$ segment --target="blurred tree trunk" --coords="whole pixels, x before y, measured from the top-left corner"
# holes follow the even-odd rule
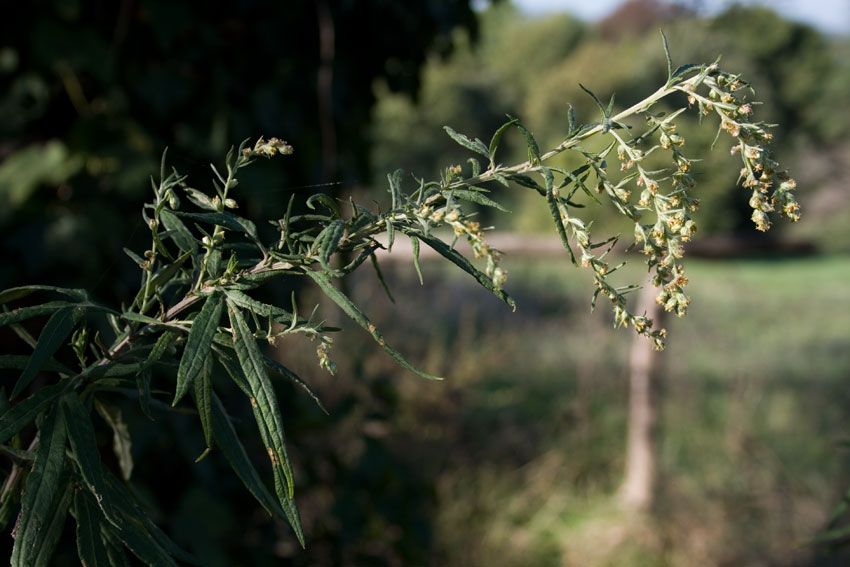
[[[623,504],[630,511],[647,511],[653,506],[657,474],[656,457],[658,406],[659,402],[657,378],[655,371],[658,353],[653,347],[653,342],[635,334],[630,352],[630,389],[625,476],[621,494]],[[661,305],[655,302],[656,289],[652,286],[647,284],[640,292],[636,314],[644,314],[654,320],[656,327],[661,325],[664,312]]]

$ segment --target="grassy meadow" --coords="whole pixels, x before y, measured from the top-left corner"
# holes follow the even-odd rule
[[[804,545],[824,527],[850,482],[850,454],[839,442],[848,438],[850,354],[850,261],[845,257],[689,261],[691,312],[682,320],[666,320],[670,341],[660,360],[661,386],[658,496],[651,516],[635,518],[621,512],[616,495],[623,476],[628,378],[626,364],[632,333],[611,329],[608,308],[601,303],[591,315],[589,279],[563,259],[510,257],[508,289],[519,303],[515,313],[464,278],[435,263],[423,263],[425,286],[420,287],[411,265],[384,262],[384,271],[397,303],[390,304],[373,275],[365,272],[349,285],[389,341],[425,370],[448,378],[437,384],[403,373],[361,333],[344,333],[335,348],[340,374],[316,382],[332,413],[340,392],[361,387],[363,381],[392,392],[366,403],[351,451],[363,450],[363,439],[377,437],[428,489],[427,494],[407,494],[404,498],[427,500],[428,527],[426,559],[433,565],[687,566],[692,565],[842,565],[847,558]],[[636,260],[626,276],[642,277]],[[385,399],[392,400],[392,411],[379,410]],[[407,529],[384,525],[380,534]]]

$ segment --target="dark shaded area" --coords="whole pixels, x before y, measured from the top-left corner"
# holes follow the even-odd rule
[[[0,19],[0,227],[5,268],[0,274],[0,289],[34,282],[88,288],[99,301],[116,305],[132,298],[138,284],[138,267],[122,253],[123,246],[138,251],[148,244],[139,209],[150,196],[148,176],[158,177],[162,150],[168,146],[168,162],[200,187],[210,182],[209,162],[221,163],[228,148],[246,138],[280,136],[295,146],[295,156],[254,167],[241,178],[241,215],[261,219],[282,216],[291,193],[302,201],[315,192],[345,192],[370,178],[367,131],[378,78],[392,90],[416,95],[420,68],[428,53],[447,54],[452,49],[451,31],[463,26],[475,37],[476,21],[468,0],[365,1],[207,2],[202,5],[156,0],[93,2],[55,0],[19,5],[14,16]],[[161,526],[207,565],[382,565],[423,563],[430,539],[427,483],[380,442],[367,439],[364,450],[348,454],[339,436],[361,420],[362,398],[373,399],[372,422],[393,414],[397,405],[386,375],[338,401],[330,417],[321,413],[303,393],[282,382],[279,391],[294,460],[310,554],[303,553],[285,522],[267,517],[218,453],[195,465],[203,445],[196,416],[158,410],[151,424],[134,403],[115,396],[132,431],[135,469],[131,488]],[[259,464],[268,458],[251,427],[251,410],[218,389],[231,414],[242,421],[245,444]],[[76,565],[73,523],[69,521],[54,565]],[[108,466],[114,470],[109,429],[102,424],[99,441]],[[171,389],[173,376],[154,376],[153,388]],[[2,343],[20,342],[10,333],[2,334]],[[44,320],[32,320],[35,337]],[[12,545],[6,533],[2,546]]]

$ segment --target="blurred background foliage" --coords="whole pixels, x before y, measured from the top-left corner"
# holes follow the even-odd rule
[[[672,326],[669,354],[662,359],[661,488],[652,517],[637,522],[622,516],[613,499],[623,475],[629,334],[612,332],[604,315],[588,315],[589,281],[563,259],[508,258],[509,288],[521,307],[516,314],[436,265],[425,265],[426,286],[420,289],[410,266],[391,263],[384,268],[399,305],[389,305],[372,275],[357,275],[348,285],[389,338],[418,365],[450,379],[438,385],[407,376],[355,331],[338,338],[336,378],[318,372],[310,343],[287,342],[277,353],[321,392],[329,417],[287,384],[279,383],[308,545],[302,552],[284,524],[271,522],[252,502],[217,454],[194,465],[202,444],[195,417],[159,411],[156,426],[127,406],[136,466],[132,487],[172,535],[210,565],[844,565],[847,557],[797,545],[823,529],[850,480],[850,459],[838,445],[850,425],[846,384],[850,363],[850,272],[845,254],[850,250],[848,39],[823,35],[764,8],[733,7],[715,18],[699,18],[680,4],[633,0],[596,25],[563,14],[529,19],[506,1],[475,12],[467,0],[207,2],[202,9],[160,0],[41,1],[20,5],[16,16],[0,19],[0,224],[5,270],[0,271],[0,289],[29,282],[88,287],[101,301],[125,301],[137,283],[137,270],[120,248],[142,249],[139,211],[166,145],[171,163],[201,186],[211,176],[207,165],[245,137],[281,135],[296,148],[287,161],[250,168],[242,179],[244,215],[257,219],[281,217],[290,193],[330,192],[383,202],[386,173],[400,167],[430,179],[466,157],[442,130],[443,124],[484,140],[511,114],[521,117],[542,144],[557,144],[566,128],[567,103],[584,122],[597,120],[596,109],[578,82],[622,108],[658,88],[666,69],[657,29],[666,30],[675,64],[721,60],[757,87],[757,117],[774,123],[778,155],[798,180],[805,220],[770,234],[769,238],[810,243],[825,255],[814,258],[701,261],[692,266],[692,314]],[[689,156],[699,155],[700,236],[752,235],[744,192],[734,186],[738,160],[722,145],[708,154],[715,132],[693,120],[683,132]],[[506,194],[514,214],[486,217],[502,228],[531,233],[549,222],[518,189]],[[625,228],[607,211],[590,208],[598,235]],[[499,160],[524,160],[524,145],[505,140]],[[787,321],[765,317],[782,305]],[[73,553],[55,563],[73,565]]]

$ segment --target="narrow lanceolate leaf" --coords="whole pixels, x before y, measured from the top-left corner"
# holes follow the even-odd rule
[[[488,158],[490,157],[489,151],[486,145],[479,139],[472,140],[466,136],[457,132],[449,126],[444,126],[444,129],[453,140],[462,146],[470,150],[478,153]]]
[[[242,308],[250,311],[261,317],[271,317],[277,322],[284,324],[290,324],[294,316],[288,311],[279,307],[258,301],[241,291],[229,289],[225,289],[225,294],[230,301]]]
[[[132,445],[129,430],[121,412],[120,408],[95,399],[94,404],[98,413],[107,423],[113,429],[113,451],[117,459],[124,480],[128,481],[131,477],[134,464],[131,452]]]
[[[217,291],[208,296],[200,312],[193,322],[180,363],[178,370],[175,397],[171,405],[175,406],[192,385],[192,381],[201,370],[211,347],[221,316],[223,305],[223,295]]]
[[[282,418],[273,387],[267,375],[263,356],[239,308],[228,301],[228,310],[233,334],[234,344],[240,366],[248,382],[251,393],[251,403],[259,429],[270,458],[275,476],[276,491],[281,503],[293,497],[294,489],[294,482],[286,448]]]
[[[111,501],[105,498],[107,488],[105,482],[101,457],[97,448],[97,443],[90,413],[82,403],[76,393],[72,392],[63,397],[61,405],[64,410],[64,419],[66,424],[72,452],[75,458],[81,475],[87,487],[104,509],[104,513],[110,518],[114,518],[115,512],[109,508]]]
[[[48,535],[52,518],[62,496],[63,488],[60,483],[63,473],[65,463],[66,429],[61,407],[57,403],[43,421],[39,430],[39,443],[34,464],[23,488],[21,511],[19,516],[11,560],[11,567],[32,567]]]
[[[333,271],[329,264],[331,256],[335,253],[344,234],[345,230],[345,221],[338,219],[328,225],[317,238],[317,244],[319,245],[318,256],[319,262],[325,270]]]
[[[199,250],[199,246],[198,242],[187,226],[172,212],[164,208],[160,213],[160,218],[163,224],[170,234],[170,238],[177,244],[181,251],[197,254]]]
[[[491,279],[485,273],[478,269],[465,257],[440,239],[432,236],[421,233],[417,233],[418,237],[441,255],[471,275],[484,287],[500,299],[515,309],[516,305],[512,297],[500,289],[495,288]]]
[[[198,411],[207,448],[212,448],[214,440],[211,418],[212,372],[213,356],[209,353],[206,358],[201,373],[194,379],[194,400]]]
[[[414,236],[410,236],[411,241],[413,249],[413,258],[414,266],[418,276],[420,283],[420,285],[424,285],[424,280],[419,259],[420,247],[419,239]]]
[[[269,491],[263,482],[247,454],[219,398],[213,393],[211,397],[211,410],[212,425],[217,445],[237,475],[249,491],[264,508],[272,515],[286,516],[293,528],[302,546],[304,545],[304,537],[300,519],[296,511],[290,516],[287,512]]]
[[[124,484],[107,470],[104,475],[106,483],[106,493],[105,498],[109,500],[116,513],[114,517],[110,518],[111,524],[105,524],[106,532],[123,542],[130,551],[148,565],[174,567],[178,565],[174,558],[193,564],[198,564],[198,559],[178,546],[162,532],[138,506]]]
[[[0,443],[5,443],[14,435],[34,420],[36,416],[50,406],[70,385],[70,381],[63,381],[54,385],[40,388],[31,396],[22,400],[0,414]]]
[[[70,481],[70,475],[66,469],[59,481],[59,492],[47,524],[42,542],[31,567],[49,567],[53,564],[52,560],[53,555],[64,529],[73,495],[73,490]]]
[[[271,358],[264,356],[264,361],[269,368],[276,371],[304,389],[311,397],[322,411],[327,414],[328,413],[315,392],[310,387],[310,386],[291,370],[279,362]]]
[[[38,341],[26,367],[20,376],[11,394],[11,399],[15,397],[28,386],[42,368],[65,342],[67,338],[85,313],[85,309],[81,307],[73,307],[69,306],[61,309],[53,314],[47,322],[40,335]]]
[[[222,226],[228,229],[245,234],[255,241],[259,241],[257,230],[255,224],[249,220],[228,212],[201,213],[175,212],[178,216],[208,224]]]
[[[489,148],[489,152],[491,161],[491,168],[495,166],[495,155],[502,136],[506,130],[519,121],[514,117],[513,119],[499,127],[492,137]]]
[[[24,355],[0,355],[0,369],[13,369],[22,370],[26,368],[29,361],[30,356]],[[75,373],[70,369],[52,359],[50,359],[43,364],[42,369],[46,371],[69,375]]]
[[[76,534],[78,555],[83,567],[110,567],[110,561],[103,541],[101,537],[101,528],[103,516],[94,498],[88,490],[78,488],[74,495],[74,513],[77,524]]]
[[[104,543],[106,552],[109,562],[109,567],[132,567],[124,550],[123,542],[114,534],[114,530],[110,529],[108,525],[102,524],[101,537]]]
[[[362,311],[344,294],[333,286],[328,276],[318,272],[307,270],[306,274],[317,283],[324,293],[331,299],[353,320],[359,325],[368,331],[375,341],[395,360],[403,367],[427,379],[438,380],[442,379],[419,370],[409,362],[397,351],[386,344],[381,334]],[[430,238],[418,233],[418,236],[430,244]]]
[[[52,301],[33,306],[24,307],[9,311],[3,311],[0,315],[0,327],[15,324],[34,317],[52,314],[61,309],[67,307],[74,305],[65,301]]]
[[[85,302],[89,300],[88,291],[81,289],[62,288],[60,287],[41,285],[30,285],[20,287],[10,288],[0,292],[0,304],[2,304],[25,297],[34,292],[41,291],[55,292],[69,297],[76,302]]]
[[[492,207],[504,212],[511,212],[498,203],[490,199],[480,191],[461,190],[459,189],[452,191],[452,195],[456,198],[485,206]]]
[[[403,205],[402,204],[401,199],[401,181],[403,170],[397,169],[394,173],[386,175],[390,184],[391,202],[392,211]]]
[[[529,160],[532,164],[536,164],[540,162],[541,156],[538,144],[530,131],[524,126],[520,122],[516,122],[516,126],[520,131],[525,139],[527,145]]]

